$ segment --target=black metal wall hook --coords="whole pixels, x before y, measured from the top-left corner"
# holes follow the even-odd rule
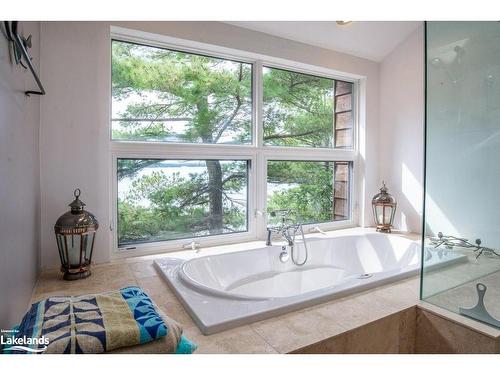
[[[26,38],[21,37],[17,31],[18,27],[18,21],[4,21],[6,32],[6,36],[9,42],[13,43],[14,56],[17,64],[21,64],[24,68],[30,70],[38,86],[39,91],[29,90],[24,93],[28,96],[32,94],[37,95],[45,95],[46,93],[44,88],[34,68],[32,63],[32,59],[28,52],[27,48],[31,48],[31,35]]]

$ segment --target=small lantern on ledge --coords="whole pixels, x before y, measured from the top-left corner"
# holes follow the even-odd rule
[[[373,197],[372,202],[373,213],[377,228],[377,231],[386,233],[390,233],[393,223],[397,205],[397,203],[394,197],[388,193],[388,190],[384,182],[382,182],[383,186],[380,188],[380,192]]]
[[[85,203],[79,199],[81,192],[79,188],[74,191],[75,199],[68,205],[72,209],[59,217],[54,227],[61,263],[61,270],[64,274],[63,278],[66,280],[74,280],[86,278],[91,274],[90,268],[96,230],[98,229],[98,222],[94,215],[84,210]]]

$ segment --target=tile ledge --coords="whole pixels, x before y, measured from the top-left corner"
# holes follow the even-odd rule
[[[351,334],[360,329],[363,329],[378,324],[387,319],[393,318],[399,315],[410,311],[417,308],[417,305],[411,306],[399,309],[398,310],[375,319],[368,320],[364,323],[362,323],[338,333],[326,338],[300,346],[301,347],[294,348],[286,352],[279,352],[282,354],[300,354],[304,350],[321,344],[326,343],[331,340],[337,338]]]
[[[294,354],[308,348],[328,341],[338,337],[350,334],[357,330],[372,326],[378,324],[384,320],[392,318],[401,314],[412,310],[418,308],[417,304],[415,304],[410,306],[393,309],[390,312],[388,311],[384,314],[374,319],[367,319],[363,322],[347,328],[339,324],[342,329],[341,331],[328,337],[317,340],[310,340],[312,341],[301,345],[294,348],[290,348],[286,351],[282,351],[278,348],[274,347],[269,341],[268,343],[276,349],[279,353],[284,354]],[[313,311],[311,308],[302,312],[307,313]],[[256,333],[262,337],[267,342],[266,338],[256,331]]]
[[[480,322],[464,316],[458,314],[424,301],[420,301],[417,305],[417,308],[431,313],[454,323],[482,334],[494,339],[500,338],[500,330]]]

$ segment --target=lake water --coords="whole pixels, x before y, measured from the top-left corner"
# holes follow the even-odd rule
[[[167,175],[178,173],[180,177],[189,179],[191,174],[200,174],[206,172],[206,167],[204,162],[194,161],[170,161],[141,169],[133,178],[127,177],[119,181],[118,186],[118,198],[124,200],[131,188],[134,180],[137,180],[144,176],[149,176],[154,172],[162,172]],[[275,191],[286,190],[298,185],[296,184],[284,184],[268,183],[267,186],[268,195],[272,195]],[[234,200],[245,202],[246,200],[246,189],[243,189],[241,193],[237,193],[227,194]],[[149,207],[150,203],[148,199],[143,199],[138,202],[142,207]]]

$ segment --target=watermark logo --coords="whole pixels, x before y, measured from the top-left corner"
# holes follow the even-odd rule
[[[4,352],[17,352],[38,353],[42,353],[46,350],[49,343],[49,339],[44,336],[38,337],[16,336],[19,331],[15,329],[6,330],[2,329],[0,332],[0,342]]]

